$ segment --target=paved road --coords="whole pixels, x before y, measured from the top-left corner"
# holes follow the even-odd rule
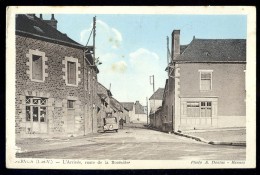
[[[61,142],[60,144],[69,144],[69,142],[82,142],[79,144],[65,148],[50,150],[21,153],[17,154],[17,157],[49,158],[64,159],[111,159],[124,160],[128,159],[133,160],[244,160],[246,155],[246,151],[245,147],[235,146],[230,146],[210,145],[193,140],[188,138],[141,128],[128,128],[121,130],[117,133],[105,133],[89,138],[84,138],[81,140],[69,140]]]

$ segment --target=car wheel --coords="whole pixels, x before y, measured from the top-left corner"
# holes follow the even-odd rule
[[[114,130],[117,132],[118,132],[118,130]]]

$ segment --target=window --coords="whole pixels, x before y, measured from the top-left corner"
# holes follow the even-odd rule
[[[76,64],[77,63],[73,62],[68,61],[67,64],[67,76],[68,74],[67,78],[68,84],[71,84],[76,85]]]
[[[187,116],[192,117],[199,117],[200,112],[198,111],[200,110],[199,106],[199,102],[187,102]]]
[[[47,100],[46,98],[34,97],[28,97],[27,95],[26,100],[26,121],[29,122],[46,122],[47,112]]]
[[[34,55],[32,55],[32,79],[39,80],[43,80],[43,70],[42,72],[43,68],[42,61],[42,56]]]
[[[49,59],[46,57],[45,58],[45,53],[38,50],[33,50],[29,49],[29,53],[25,55],[27,56],[25,57],[29,58],[28,62],[26,64],[29,68],[30,69],[25,72],[29,75],[31,81],[40,82],[44,82],[46,77],[48,77],[48,73],[46,73],[46,69],[49,67],[46,65],[46,61]]]
[[[205,91],[213,90],[212,89],[212,72],[214,71],[206,70],[202,70],[204,71],[199,71],[200,73],[200,90]]]
[[[187,116],[190,117],[211,117],[212,115],[212,102],[187,102]]]
[[[62,60],[62,64],[64,64],[64,68],[63,66],[62,70],[64,73],[63,79],[65,80],[65,84],[68,86],[72,86],[77,87],[80,81],[79,74],[80,76],[80,64],[78,59],[73,57],[66,57],[64,58],[66,59]]]
[[[74,109],[74,102],[76,101],[72,100],[68,100],[67,107],[67,108],[72,109]]]

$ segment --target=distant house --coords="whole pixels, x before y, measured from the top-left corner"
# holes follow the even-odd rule
[[[122,106],[128,110],[129,112],[128,111],[129,117],[129,122],[132,123],[147,123],[147,113],[145,113],[145,109],[144,106],[141,105],[139,101],[134,102],[136,103],[132,102],[121,102]]]
[[[156,111],[158,107],[162,106],[162,102],[163,98],[164,88],[158,88],[152,95],[149,99],[150,107],[150,113],[154,113]]]
[[[16,52],[16,106],[15,126],[17,136],[28,137],[35,135],[41,136],[66,135],[81,135],[92,132],[96,132],[95,101],[96,97],[97,75],[98,71],[97,67],[93,64],[94,60],[92,56],[93,48],[84,46],[74,41],[66,35],[57,30],[57,22],[53,14],[51,20],[43,20],[41,14],[38,18],[33,14],[17,14],[16,18],[15,35],[16,39],[15,43],[16,47],[15,54]]]
[[[183,46],[180,45],[180,30],[174,30],[172,34],[172,59],[167,69],[169,72],[169,76],[166,82],[163,98],[163,116],[166,116],[165,123],[172,123],[171,130],[177,131],[180,130],[209,128],[236,127],[245,127],[246,121],[246,93],[245,84],[246,62],[246,39],[198,39],[194,37],[190,44]]]
[[[125,119],[126,123],[130,123],[130,120],[131,116],[135,115],[134,114],[134,109],[133,111],[134,106],[134,102],[121,102],[121,103],[125,110],[125,115],[126,115]]]
[[[149,99],[150,107],[149,120],[150,118],[150,125],[155,127],[159,127],[161,124],[161,118],[158,116],[159,117],[155,117],[160,113],[162,105],[164,89],[162,88],[158,88],[152,95]],[[157,115],[154,114],[157,112]]]

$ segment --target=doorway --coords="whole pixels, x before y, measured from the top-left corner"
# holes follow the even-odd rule
[[[32,134],[33,133],[46,133],[48,132],[47,125],[47,98],[33,97],[26,97],[26,133]]]

